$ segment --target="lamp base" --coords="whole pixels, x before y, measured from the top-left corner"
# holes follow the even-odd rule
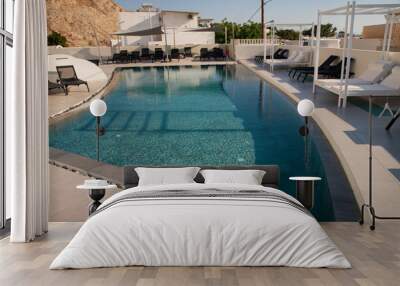
[[[309,128],[307,126],[303,126],[299,128],[299,134],[304,137],[305,135],[306,137],[309,133]]]

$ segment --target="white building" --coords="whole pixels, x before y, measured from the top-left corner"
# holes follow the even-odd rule
[[[167,41],[168,45],[184,45],[211,44],[215,44],[215,33],[209,29],[211,20],[207,18],[207,26],[200,17],[198,12],[186,11],[180,11],[160,10],[148,4],[143,4],[137,11],[131,12],[120,12],[119,17],[119,32],[127,31],[136,32],[152,29],[159,27],[166,32]],[[118,40],[113,43],[118,43],[123,46],[138,45],[144,46],[153,45],[165,45],[165,35],[157,34],[153,35],[131,36],[119,36]]]

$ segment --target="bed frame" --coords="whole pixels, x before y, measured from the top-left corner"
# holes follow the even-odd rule
[[[263,176],[262,185],[268,187],[279,188],[280,172],[279,166],[275,165],[254,165],[250,166],[198,166],[202,169],[214,169],[237,170],[263,170],[267,173]],[[135,168],[140,166],[124,166],[123,182],[124,188],[128,188],[135,187],[138,185],[139,178],[135,170]],[[200,173],[196,176],[195,181],[198,183],[204,183],[204,179]],[[182,167],[183,166],[162,166],[166,168]]]

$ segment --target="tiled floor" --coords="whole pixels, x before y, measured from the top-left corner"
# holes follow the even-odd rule
[[[238,286],[296,285],[303,286],[319,285],[336,286],[340,285],[351,286],[399,286],[400,261],[399,257],[400,245],[399,223],[393,222],[386,222],[378,224],[376,232],[372,232],[365,226],[360,226],[356,223],[339,223],[323,223],[322,226],[331,238],[343,252],[352,265],[352,269],[315,269],[280,267],[132,267],[106,268],[78,270],[48,270],[49,265],[52,261],[67,244],[80,227],[82,223],[50,223],[49,233],[31,243],[11,244],[5,239],[0,241],[0,285],[9,286],[86,285],[110,285],[160,286],[164,285],[175,286],[206,286],[215,285]]]

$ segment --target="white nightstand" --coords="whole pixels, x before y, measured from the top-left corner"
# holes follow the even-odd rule
[[[89,190],[89,196],[93,201],[88,207],[89,211],[89,215],[96,211],[96,210],[101,204],[100,200],[104,197],[106,190],[114,189],[118,187],[117,186],[113,184],[104,185],[98,186],[90,184],[84,184],[82,185],[78,185],[76,188],[78,189]]]

